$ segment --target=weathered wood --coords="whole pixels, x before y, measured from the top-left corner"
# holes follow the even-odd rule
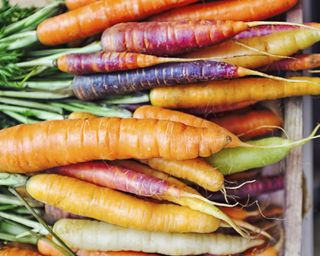
[[[285,191],[286,198],[285,209],[285,247],[284,256],[296,256],[301,255],[302,242],[303,200],[303,177],[302,154],[302,148],[297,148],[287,157],[286,161],[285,182],[286,186]],[[303,135],[303,117],[302,98],[300,97],[285,100],[285,128],[288,134],[291,139],[300,139]],[[287,13],[287,21],[301,23],[303,22],[302,0],[300,0],[299,6]]]

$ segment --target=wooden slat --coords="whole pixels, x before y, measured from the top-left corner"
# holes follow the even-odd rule
[[[285,249],[284,256],[296,256],[301,255],[302,241],[302,224],[303,218],[302,214],[303,210],[303,178],[302,155],[302,148],[297,148],[291,153],[286,160],[286,186],[285,193],[286,191],[285,232]],[[296,98],[292,98],[285,101],[285,128],[290,138],[295,139],[300,139],[303,135],[303,117],[302,98],[298,97]],[[302,23],[303,21],[302,0],[300,2],[298,6],[287,14],[287,21],[292,22]]]

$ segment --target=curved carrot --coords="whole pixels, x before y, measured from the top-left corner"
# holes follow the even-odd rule
[[[37,253],[37,252],[26,249],[19,248],[13,247],[5,247],[7,248],[0,249],[0,256],[42,256],[42,254]]]
[[[320,67],[320,54],[303,54],[301,55],[296,56],[292,59],[287,59],[274,62],[266,66],[261,68],[261,70],[266,71],[299,71],[311,69]]]
[[[168,108],[194,108],[211,106],[211,107],[250,101],[259,101],[283,98],[294,96],[311,95],[320,95],[320,79],[312,77],[295,77],[292,79],[299,79],[312,82],[312,83],[303,82],[291,83],[283,81],[278,81],[262,78],[245,78],[237,80],[232,80],[206,83],[199,86],[198,84],[175,87],[167,87],[152,89],[150,93],[150,100],[153,105]]]
[[[208,106],[204,107],[192,108],[184,109],[183,111],[190,114],[202,116],[209,116],[213,114],[224,112],[230,112],[230,111],[242,109],[255,104],[257,102],[253,101],[244,101],[246,102],[242,102],[231,104],[224,104],[216,106]]]
[[[139,119],[151,119],[164,120],[178,122],[182,123],[186,125],[196,127],[211,128],[219,130],[222,133],[224,133],[232,138],[232,142],[225,146],[228,147],[237,147],[243,144],[242,143],[237,136],[236,136],[228,130],[210,121],[185,113],[173,110],[167,109],[162,108],[154,106],[143,106],[134,111],[133,117]]]
[[[250,110],[252,111],[247,111],[243,113],[231,113],[221,117],[216,117],[207,119],[223,127],[238,136],[242,139],[247,140],[259,136],[265,135],[274,131],[278,127],[283,127],[283,121],[280,117],[270,110]]]
[[[320,40],[320,32],[316,30],[305,28],[288,30],[259,37],[246,38],[238,41],[231,40],[213,47],[209,47],[195,51],[185,55],[185,57],[192,58],[223,58],[224,62],[248,68],[255,68],[267,65],[275,61],[281,60],[282,58],[276,56],[290,56],[301,50],[308,48]],[[245,47],[245,46],[250,47],[250,49]]]
[[[206,3],[196,4],[166,12],[162,14],[152,17],[151,20],[161,21],[168,20],[181,20],[192,19],[197,20],[201,19],[228,20],[251,21],[259,20],[263,20],[279,14],[285,12],[297,4],[298,0],[229,0],[227,1],[222,0]]]
[[[65,0],[65,4],[69,10],[71,10],[76,9],[89,4],[100,0]]]
[[[30,178],[27,184],[27,190],[30,195],[37,200],[47,203],[77,215],[88,217],[125,227],[151,231],[170,232],[186,232],[207,233],[215,231],[219,226],[219,221],[214,217],[180,206],[169,204],[161,204],[149,202],[106,188],[101,187],[72,178],[53,174],[40,174]]]
[[[180,160],[209,156],[220,150],[231,141],[231,137],[211,128],[199,128],[191,127],[176,122],[147,119],[91,118],[87,119],[65,120],[41,122],[33,124],[25,124],[1,130],[0,135],[1,146],[0,151],[0,161],[1,171],[14,172],[33,172],[64,165],[101,159],[109,160],[134,158],[141,159],[147,159],[157,157]]]
[[[148,0],[104,0],[102,1],[97,1],[79,8],[48,19],[43,22],[38,26],[37,31],[38,38],[40,42],[46,45],[56,45],[65,43],[88,37],[101,32],[105,29],[117,23],[131,21],[140,20],[157,13],[173,8],[196,2],[196,0],[157,0],[156,2]]]
[[[105,30],[101,39],[102,46],[105,51],[124,52],[132,52],[150,54],[160,56],[171,56],[189,52],[195,49],[201,48],[215,44],[232,37],[237,34],[247,29],[249,25],[240,21],[214,21],[200,20],[198,21],[161,22],[145,22],[139,23],[135,22],[118,24]]]

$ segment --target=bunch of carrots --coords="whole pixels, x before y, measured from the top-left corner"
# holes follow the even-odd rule
[[[10,7],[6,1],[0,16],[6,17],[0,30],[0,111],[7,118],[0,130],[0,239],[3,243],[0,255],[100,256],[206,255],[280,255],[283,243],[283,233],[280,220],[284,210],[280,207],[258,202],[261,195],[284,189],[284,177],[282,172],[265,175],[263,168],[281,162],[293,149],[318,137],[316,128],[309,137],[296,141],[281,136],[283,121],[281,114],[260,102],[294,96],[320,95],[320,78],[301,76],[286,78],[282,72],[317,69],[320,65],[319,54],[300,55],[301,51],[320,41],[320,25],[315,23],[303,24],[262,21],[287,11],[297,4],[298,0],[221,0],[205,3],[195,0],[67,0],[57,1],[42,9],[22,9],[16,6]],[[7,21],[8,13],[17,13],[16,20]]]

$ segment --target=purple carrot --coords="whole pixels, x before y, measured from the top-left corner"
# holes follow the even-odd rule
[[[296,71],[309,70],[311,69],[320,67],[320,54],[302,54],[294,57],[296,58],[292,59],[286,59],[274,62],[267,66],[261,68],[261,70],[266,71]]]
[[[146,22],[138,23],[134,22],[118,24],[108,29],[103,33],[101,41],[104,51],[123,52],[132,52],[149,54],[159,56],[171,56],[189,52],[193,50],[212,45],[232,37],[237,34],[249,28],[249,23],[238,21],[183,21],[161,22]]]
[[[73,82],[73,92],[79,99],[88,100],[102,99],[106,96],[111,95],[123,94],[160,87],[182,84],[186,84],[203,82],[215,80],[229,79],[243,77],[249,75],[254,75],[265,76],[264,74],[230,64],[214,61],[202,61],[172,63],[168,63],[146,68],[119,72],[115,72],[107,74],[97,74],[85,76],[75,76]]]
[[[234,39],[239,40],[241,39],[255,37],[268,35],[274,33],[280,32],[288,30],[298,29],[299,28],[298,26],[286,25],[262,25],[260,26],[252,27],[234,36]]]
[[[256,197],[262,194],[265,194],[284,189],[284,175],[278,175],[276,176],[272,176],[260,177],[254,182],[246,184],[237,189],[226,189],[226,194],[227,192],[228,197],[233,198],[237,201],[238,200],[245,199],[245,200],[252,197]],[[202,191],[207,198],[211,200],[220,202],[225,200],[224,195],[220,192],[216,192]],[[234,187],[240,185],[246,181],[239,181],[237,184],[227,185],[226,186]]]
[[[143,103],[139,104],[120,104],[116,106],[123,109],[126,109],[130,111],[130,112],[134,112],[134,111],[142,106],[151,104],[149,103],[150,104],[146,103]]]
[[[50,224],[54,224],[57,220],[64,218],[69,218],[76,219],[85,218],[83,217],[66,212],[60,209],[50,205],[45,204],[45,213],[44,218],[46,222]]]

